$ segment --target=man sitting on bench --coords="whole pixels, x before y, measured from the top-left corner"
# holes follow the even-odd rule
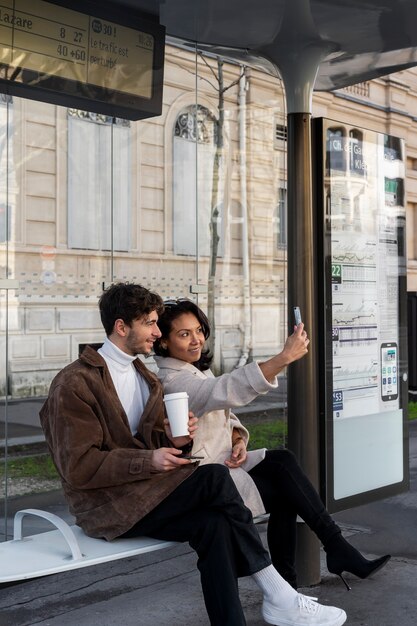
[[[270,624],[293,626],[300,624],[322,626],[339,626],[345,622],[347,614],[341,609],[324,606],[295,591],[275,570],[254,526],[251,513],[245,506],[226,467],[219,464],[201,466],[180,456],[190,448],[197,425],[197,418],[189,418],[189,437],[172,438],[165,416],[161,383],[143,364],[136,355],[150,355],[155,340],[161,335],[157,325],[158,316],[163,310],[162,298],[139,285],[119,283],[113,285],[102,294],[99,303],[101,318],[107,337],[99,351],[88,346],[77,360],[62,370],[53,380],[48,397],[39,414],[46,439],[62,482],[64,493],[76,522],[88,536],[111,540],[118,537],[145,535],[162,540],[188,542],[197,553],[204,599],[212,626],[242,626],[246,624],[238,593],[237,577],[252,576],[263,593],[262,617]]]

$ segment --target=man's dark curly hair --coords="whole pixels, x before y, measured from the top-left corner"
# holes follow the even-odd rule
[[[206,341],[210,335],[210,327],[208,319],[204,312],[192,301],[186,299],[172,300],[163,302],[165,307],[164,312],[159,316],[158,323],[158,327],[163,335],[154,342],[154,351],[156,355],[166,357],[170,356],[168,349],[162,347],[161,342],[168,337],[172,329],[172,322],[184,313],[190,313],[194,314],[202,328]],[[209,369],[213,358],[209,350],[203,350],[199,360],[192,364],[202,371]]]
[[[163,314],[164,307],[162,299],[159,295],[138,284],[130,283],[115,283],[104,291],[99,300],[99,307],[101,320],[107,336],[113,332],[114,326],[117,319],[122,319],[129,328],[133,321],[142,317],[154,311],[159,315]]]

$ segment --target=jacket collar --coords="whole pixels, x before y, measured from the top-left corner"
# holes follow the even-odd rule
[[[180,370],[187,369],[193,372],[199,371],[195,366],[186,362],[182,360],[171,357],[155,356],[154,358],[159,370],[167,369],[174,370]]]
[[[87,345],[79,357],[81,361],[93,367],[104,368],[106,367],[106,363],[102,356],[91,345]],[[146,380],[150,386],[154,385],[155,383],[159,384],[157,377],[147,368],[139,358],[137,358],[132,362],[136,368]],[[182,361],[177,361],[180,363]]]
[[[165,376],[168,372],[168,370],[181,371],[185,370],[190,372],[196,376],[200,378],[210,378],[214,376],[210,370],[201,371],[193,365],[182,360],[171,357],[154,356],[158,368]]]
[[[91,345],[87,345],[81,354],[79,358],[81,361],[93,367],[97,367],[101,368],[105,367],[105,361],[99,353]]]

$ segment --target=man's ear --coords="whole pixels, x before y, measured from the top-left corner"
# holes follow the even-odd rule
[[[122,319],[117,319],[115,322],[114,327],[114,331],[117,335],[121,337],[125,337],[126,335],[128,326],[127,325]]]

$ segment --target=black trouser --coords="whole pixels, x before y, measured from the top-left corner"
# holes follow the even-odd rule
[[[249,474],[253,479],[260,493],[266,510],[270,515],[267,534],[269,549],[273,565],[290,584],[296,586],[295,556],[296,552],[296,519],[298,514],[317,535],[323,545],[340,530],[327,511],[317,492],[299,465],[293,453],[285,449],[267,451],[263,461],[250,470]]]
[[[237,578],[241,576],[249,576],[271,564],[269,556],[263,546],[252,520],[251,511],[244,505],[226,466],[211,464],[200,467],[182,483],[161,503],[123,536],[146,535],[159,539],[186,542],[197,552],[203,592],[210,623],[214,626],[242,626],[246,623],[239,598]]]

